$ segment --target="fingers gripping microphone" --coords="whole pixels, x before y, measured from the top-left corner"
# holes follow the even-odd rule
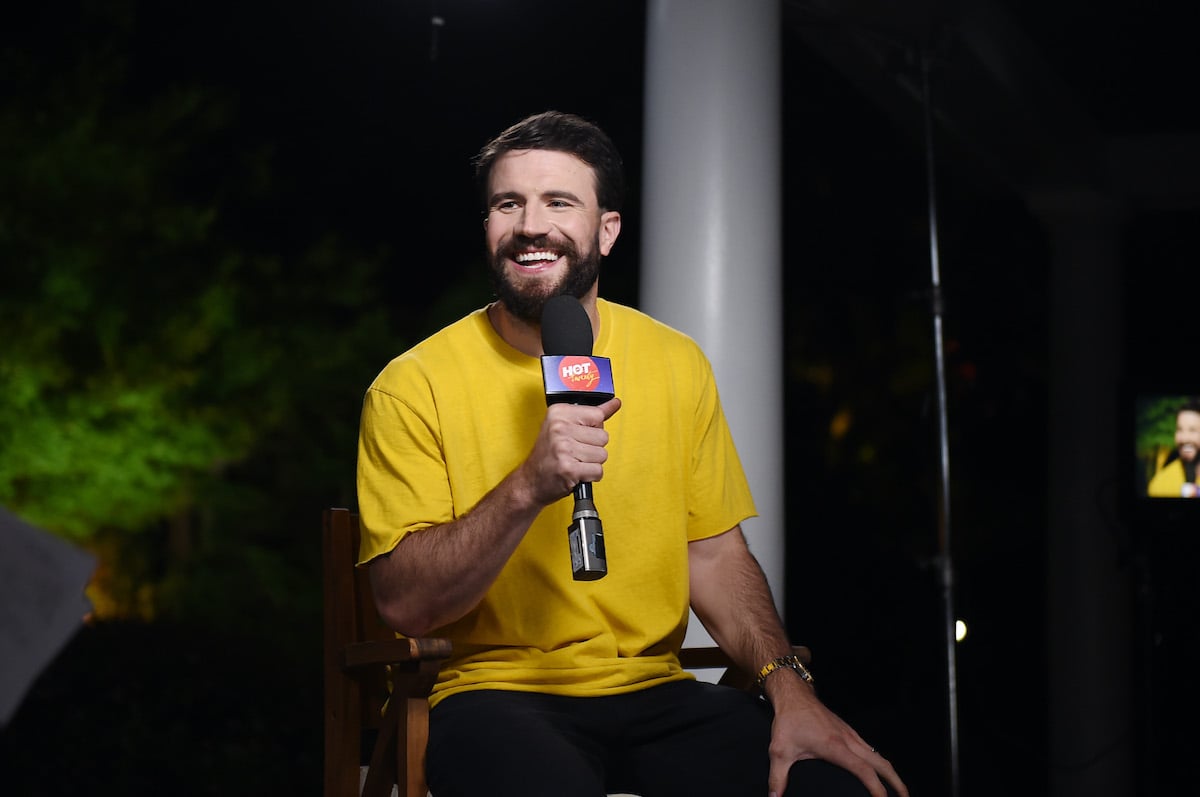
[[[597,405],[614,398],[610,363],[607,358],[591,356],[593,341],[591,322],[585,310],[575,297],[561,294],[548,300],[543,308],[541,334],[544,354],[541,359],[547,406],[557,403]],[[571,524],[568,529],[573,576],[575,580],[588,581],[600,579],[607,574],[607,568],[602,525],[593,500],[592,485],[582,481],[574,489],[574,507]]]

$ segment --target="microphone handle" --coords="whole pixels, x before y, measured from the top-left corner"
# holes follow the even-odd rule
[[[592,498],[592,483],[580,482],[574,489],[575,501],[571,524],[568,529],[573,576],[576,581],[590,581],[602,578],[607,574],[606,554],[604,545],[602,524]]]

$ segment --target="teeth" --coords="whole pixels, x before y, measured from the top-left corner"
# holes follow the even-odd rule
[[[558,256],[551,252],[528,252],[518,254],[515,259],[520,263],[528,263],[536,261],[549,261],[556,260]]]

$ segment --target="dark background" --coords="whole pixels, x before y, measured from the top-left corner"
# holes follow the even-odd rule
[[[310,402],[287,403],[290,421],[220,478],[227,489],[203,493],[185,513],[208,531],[192,548],[226,535],[251,534],[261,559],[203,559],[150,622],[132,613],[86,626],[45,674],[0,740],[0,768],[13,793],[317,794],[321,767],[318,522],[321,507],[353,502],[353,436],[360,393],[387,358],[489,298],[479,258],[482,242],[469,160],[483,141],[525,114],[553,107],[586,115],[607,129],[625,155],[631,189],[621,240],[605,267],[601,292],[619,301],[638,304],[644,2],[553,3],[536,0],[284,2],[55,2],[22,9],[4,35],[10,115],[63,107],[63,84],[103,93],[106,119],[137,112],[183,86],[198,92],[200,108],[166,129],[191,142],[163,177],[172,199],[212,203],[221,209],[212,235],[238,251],[272,257],[279,267],[240,284],[282,328],[312,328],[277,368],[285,387],[355,318],[379,317],[373,336],[318,384],[296,383]],[[1075,100],[1070,113],[1106,139],[1196,131],[1193,50],[1171,4],[1099,9],[1085,2],[999,2],[1019,36],[985,25],[1010,52],[1033,53],[1041,70],[997,89],[965,54],[959,4],[921,2],[902,14],[867,3],[785,3],[783,35],[788,624],[795,639],[811,646],[824,699],[890,756],[916,795],[946,794],[945,672],[938,576],[937,446],[925,151],[918,114],[878,86],[913,85],[922,50],[931,54],[934,103],[945,96],[935,141],[949,405],[956,601],[971,633],[957,650],[964,794],[1043,794],[1047,781],[1044,607],[1051,252],[1046,233],[1025,203],[1035,175],[1056,177],[1054,140],[1079,130],[1038,104],[1038,90],[1053,85]],[[1196,205],[1185,200],[1131,202],[1124,234],[1124,350],[1116,352],[1128,390],[1190,359]],[[126,544],[109,567],[138,579],[170,570],[135,564],[171,557],[173,524]],[[146,265],[147,300],[169,309],[205,271],[199,263]],[[1167,574],[1167,639],[1194,604],[1183,556]],[[850,42],[866,40],[883,57],[876,75],[850,67]],[[1135,575],[1139,521],[1113,517]],[[80,77],[107,58],[125,67],[99,90]],[[306,256],[331,236],[337,240],[321,271]],[[1147,712],[1135,730],[1141,744],[1164,719]],[[279,285],[312,286],[312,296],[284,292]],[[357,265],[339,282],[338,257]],[[170,149],[171,135],[141,145]],[[1156,682],[1155,695],[1169,695],[1173,682]]]

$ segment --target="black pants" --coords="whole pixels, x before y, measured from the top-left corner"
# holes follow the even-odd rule
[[[629,792],[648,797],[766,797],[771,714],[768,704],[743,691],[701,682],[681,681],[625,695],[595,698],[577,698],[504,691],[473,691],[446,698],[431,711],[427,761],[428,784],[434,797],[599,797],[612,792]],[[864,797],[868,792],[852,774],[823,761],[805,761],[792,766],[786,795]]]

